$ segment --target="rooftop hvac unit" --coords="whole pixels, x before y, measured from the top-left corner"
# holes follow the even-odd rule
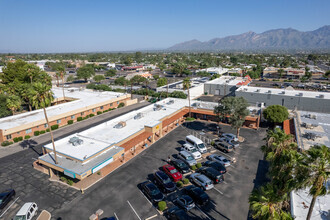
[[[303,93],[300,93],[297,95],[302,97],[303,95]]]
[[[321,94],[320,93],[319,98],[324,98],[324,96],[325,95]]]
[[[174,100],[170,100],[167,104],[169,105],[174,104]]]
[[[122,121],[120,122],[113,127],[118,129],[122,128],[126,126],[126,122]]]
[[[83,144],[83,140],[78,138],[79,137],[73,137],[69,139],[69,143],[70,143],[74,146],[80,145]]]
[[[285,94],[285,90],[284,92],[283,90],[281,94]]]
[[[158,111],[162,109],[162,106],[158,104],[155,104],[154,111]]]
[[[139,113],[133,117],[135,118],[133,119],[137,120],[143,117],[143,114],[141,113]]]
[[[268,90],[268,93],[272,93],[272,91],[270,90]]]
[[[259,92],[262,90],[258,89],[255,91],[259,93]]]
[[[246,88],[244,88],[244,91],[248,91],[248,89]]]

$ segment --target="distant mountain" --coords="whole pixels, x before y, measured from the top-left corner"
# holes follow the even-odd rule
[[[305,50],[303,49],[312,50],[330,50],[330,24],[313,31],[302,32],[291,28],[285,29],[279,29],[271,30],[258,34],[252,31],[238,35],[235,35],[222,38],[215,38],[205,42],[202,42],[197,40],[193,40],[177,44],[167,49],[170,51],[217,51],[240,50]]]

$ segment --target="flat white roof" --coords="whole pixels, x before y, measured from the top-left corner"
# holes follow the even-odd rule
[[[79,89],[69,88],[65,88],[65,96],[70,98],[77,99],[73,101],[53,106],[46,108],[48,117],[50,118],[55,116],[83,108],[88,108],[89,106],[104,102],[124,95],[126,94],[114,92],[101,92],[90,90],[85,90],[79,91]],[[32,111],[7,117],[0,119],[0,129],[4,130],[14,128],[26,124],[34,122],[41,120],[44,120],[44,114],[42,109]],[[52,90],[54,94],[54,98],[59,98],[63,97],[62,88],[53,88]]]
[[[103,150],[104,150],[110,146],[120,142],[130,136],[144,129],[144,125],[151,126],[159,124],[161,119],[174,113],[184,107],[188,105],[188,100],[182,99],[167,98],[152,105],[147,106],[141,109],[134,111],[128,113],[81,132],[64,138],[55,142],[56,151],[63,154],[82,160],[86,159]],[[74,146],[69,143],[70,138],[76,136],[80,138],[84,141],[82,145]],[[114,128],[120,122],[125,122],[127,126],[120,128]],[[139,119],[133,119],[139,112],[144,116]],[[50,144],[43,146],[51,150],[52,150],[52,144]],[[160,110],[156,110],[156,104],[162,106]],[[169,104],[169,100],[174,100],[174,104]]]
[[[243,77],[227,76],[223,76],[218,78],[217,78],[211,81],[206,82],[205,84],[220,84],[224,85],[224,84],[228,85],[232,85],[232,86],[236,85],[241,82],[245,82],[247,79]]]
[[[247,86],[243,86],[238,89],[235,91],[241,92],[260,93],[265,93],[275,95],[295,96],[299,96],[300,92],[301,93],[304,95],[301,97],[316,98],[320,98],[320,94],[324,96],[324,99],[330,99],[330,93],[324,92],[307,91],[290,89],[279,89],[275,88],[255,87]],[[271,93],[268,92],[270,91]]]

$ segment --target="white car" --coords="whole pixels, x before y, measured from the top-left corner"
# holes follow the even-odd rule
[[[17,213],[14,219],[15,220],[31,220],[37,213],[38,208],[37,204],[32,202],[27,202],[29,203],[25,203]]]
[[[195,147],[191,145],[186,143],[186,144],[183,145],[181,149],[181,150],[189,152],[194,158],[196,160],[201,158],[201,154]]]
[[[208,156],[208,159],[212,161],[215,161],[220,163],[226,167],[230,166],[230,161],[224,157],[216,154],[211,154],[213,155]]]
[[[238,141],[238,139],[236,135],[229,133],[224,133],[220,136],[228,140],[231,140]]]

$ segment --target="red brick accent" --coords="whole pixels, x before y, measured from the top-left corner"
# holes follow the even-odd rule
[[[140,134],[130,140],[126,142],[119,147],[121,147],[125,148],[125,151],[131,150],[130,149],[143,141],[147,140],[147,138],[153,135],[151,132],[144,132]]]

